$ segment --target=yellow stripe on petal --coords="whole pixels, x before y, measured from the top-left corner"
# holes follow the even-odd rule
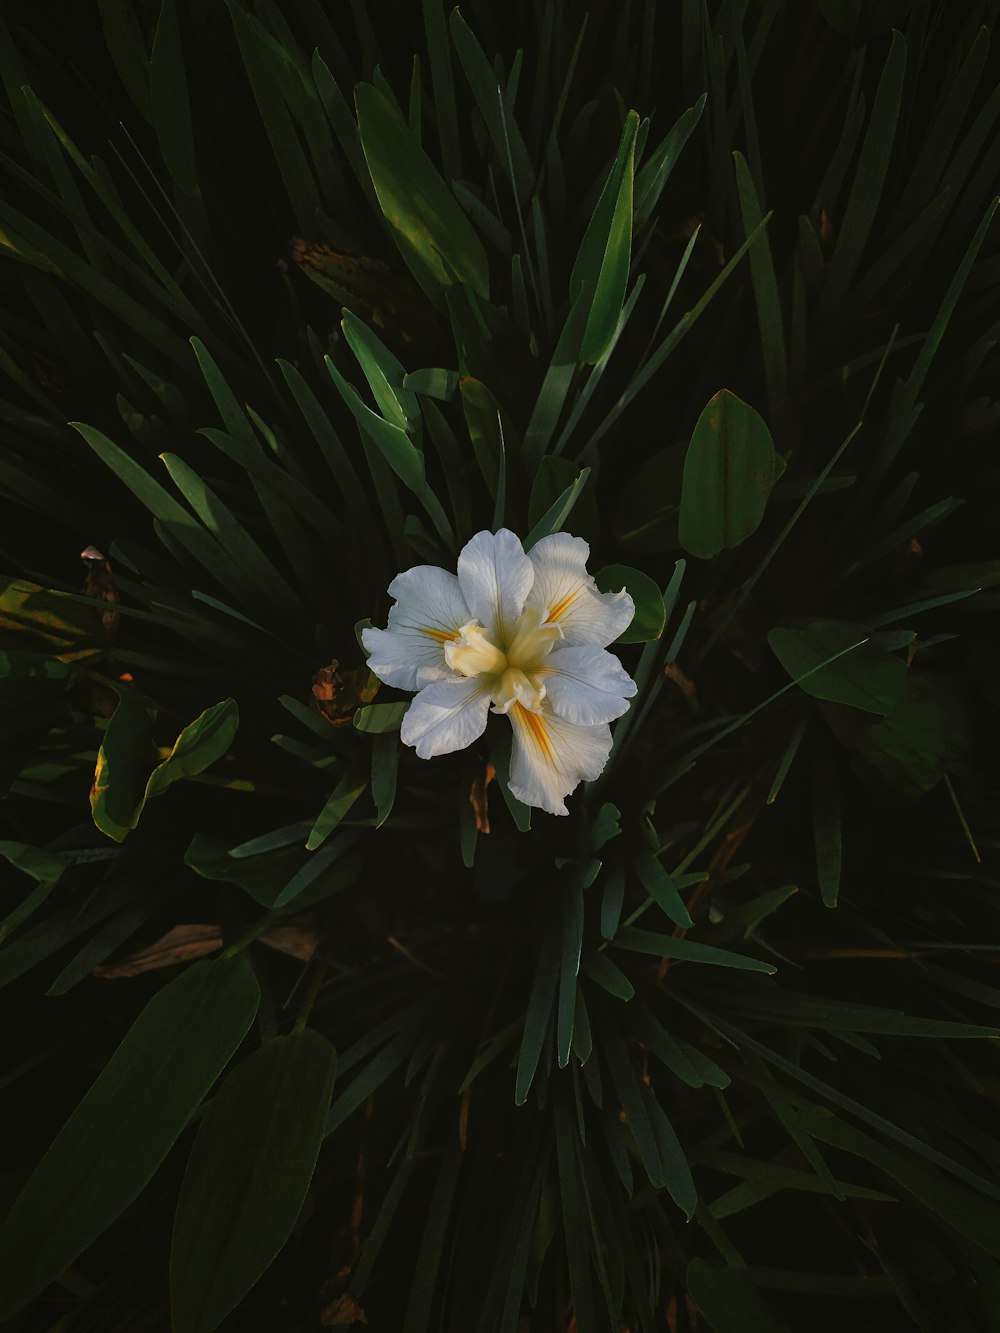
[[[581,584],[570,592],[562,597],[548,612],[547,621],[551,623],[558,621],[574,603],[582,590],[583,585]]]
[[[524,736],[545,760],[548,764],[553,764],[555,759],[554,750],[543,715],[525,708],[519,701],[513,705],[513,712],[516,716],[516,722],[522,727]]]
[[[449,631],[445,631],[424,627],[420,627],[419,632],[428,636],[436,640],[442,644],[457,639],[460,634],[460,630]]]

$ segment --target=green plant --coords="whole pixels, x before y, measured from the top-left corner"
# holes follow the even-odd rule
[[[1000,1222],[996,1134],[995,817],[997,408],[989,395],[998,364],[996,2],[958,14],[933,2],[591,6],[422,7],[296,3],[104,0],[59,27],[21,3],[0,16],[3,202],[0,721],[6,1153],[0,1315],[22,1330],[256,1329],[571,1330],[983,1329],[996,1319]],[[474,532],[504,526],[530,542],[562,529],[588,539],[602,590],[629,587],[639,614],[614,648],[639,686],[603,772],[556,821],[512,796],[503,734],[427,762],[398,745],[406,700],[367,671],[360,634],[385,619],[392,576],[418,562],[448,567]]]

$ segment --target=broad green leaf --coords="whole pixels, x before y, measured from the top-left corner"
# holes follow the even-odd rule
[[[771,490],[783,467],[766,424],[755,410],[728,390],[720,390],[710,401],[698,419],[685,457],[679,519],[679,540],[686,551],[702,559],[710,559],[724,549],[736,547],[754,533],[762,521]]]
[[[1000,1257],[1000,1208],[995,1201],[988,1200],[915,1159],[913,1154],[904,1154],[889,1148],[840,1119],[810,1105],[802,1105],[798,1113],[811,1134],[835,1147],[869,1162],[920,1200],[939,1218],[961,1235],[993,1256]]]
[[[479,110],[494,146],[501,168],[508,178],[519,200],[525,202],[532,188],[534,175],[526,149],[513,115],[512,99],[501,89],[496,73],[475,36],[456,7],[451,11],[449,22],[453,43]]]
[[[420,451],[409,438],[405,430],[381,417],[365,404],[355,388],[344,379],[328,356],[325,360],[329,372],[343,399],[358,422],[374,441],[393,470],[410,490],[418,493],[425,485],[424,459]]]
[[[142,1191],[248,1031],[257,1010],[261,993],[247,958],[240,956],[190,966],[151,999],[99,1076],[53,1142],[12,1207],[0,1231],[0,1251],[5,1255],[0,1280],[0,1318],[12,1315],[65,1270],[87,1246],[103,1232]]]
[[[523,543],[525,551],[529,551],[534,545],[544,537],[563,530],[563,526],[574,507],[590,475],[591,468],[585,467],[549,508],[538,522],[532,527]]]
[[[525,1103],[536,1073],[550,1023],[556,994],[560,954],[560,938],[552,923],[544,931],[535,962],[534,973],[524,1023],[515,1079],[515,1103],[520,1106]]]
[[[860,264],[873,227],[883,187],[888,173],[904,89],[907,58],[906,41],[900,31],[895,31],[873,103],[871,115],[859,156],[832,260],[828,268],[819,309],[820,319],[828,317],[847,294]]]
[[[23,842],[5,840],[0,842],[0,856],[16,868],[38,882],[55,882],[61,877],[69,863],[69,858],[63,854],[46,851]]]
[[[401,363],[364,323],[349,311],[345,309],[341,326],[348,344],[354,353],[367,380],[380,410],[387,420],[410,434],[417,432],[421,424],[420,409],[414,391],[404,386],[405,370]]]
[[[679,547],[678,524],[686,446],[681,442],[657,451],[641,463],[628,478],[619,498],[614,524],[616,535],[631,551],[652,552],[674,551]]]
[[[373,85],[362,83],[354,89],[362,146],[379,202],[403,258],[421,287],[433,298],[439,298],[445,288],[455,283],[465,283],[486,300],[489,295],[489,274],[487,256],[469,221],[425,152],[389,102]]]
[[[773,419],[783,410],[787,394],[787,363],[783,316],[770,239],[767,232],[758,230],[763,215],[748,165],[741,153],[735,152],[734,157],[738,196],[745,236],[757,236],[749,252],[751,272],[768,396],[768,404]]]
[[[610,994],[624,1001],[630,1000],[635,995],[635,990],[631,982],[616,964],[610,960],[605,952],[588,950],[581,955],[581,971]]]
[[[893,712],[903,701],[907,686],[907,669],[904,662],[871,642],[871,631],[865,626],[851,622],[816,619],[800,629],[774,628],[768,634],[768,643],[787,673],[812,697],[885,716]],[[818,671],[813,669],[853,644],[858,645]]]
[[[98,756],[91,796],[92,815],[97,828],[120,842],[137,824],[147,801],[159,795],[180,778],[197,776],[228,751],[238,726],[238,710],[235,700],[227,699],[207,709],[180,733],[169,753],[150,772],[150,762],[153,757],[152,720],[147,702],[133,690],[121,690],[117,709],[108,724]]]
[[[371,790],[376,809],[376,829],[382,826],[391,813],[396,791],[400,748],[397,736],[393,731],[376,735],[372,747],[371,776]]]
[[[230,698],[211,706],[183,729],[166,758],[154,769],[147,782],[142,804],[165,791],[171,784],[181,778],[198,775],[228,752],[239,725],[238,707],[234,699]],[[141,812],[141,805],[134,818]]]
[[[962,677],[910,669],[902,701],[890,715],[879,721],[868,721],[838,705],[824,705],[824,714],[833,731],[852,753],[856,769],[877,790],[890,792],[911,800],[932,789],[946,771],[959,771],[971,752],[972,727],[966,681]]]
[[[313,825],[306,842],[306,849],[313,852],[320,847],[350,812],[367,785],[366,776],[356,767],[352,767],[338,782]]]
[[[139,112],[147,121],[151,119],[149,85],[149,58],[144,37],[132,0],[99,0],[99,9],[105,41],[119,78]]]
[[[336,1061],[334,1049],[317,1031],[309,1030],[274,1038],[235,1067],[226,1077],[202,1121],[187,1166],[174,1221],[170,1261],[172,1326],[188,1333],[211,1333],[243,1298],[283,1247],[300,1213],[321,1146],[332,1092]]]
[[[194,150],[191,113],[183,54],[175,4],[175,0],[162,0],[149,63],[149,95],[151,119],[156,132],[160,150],[177,187],[186,195],[197,197],[200,193]]]
[[[787,1333],[786,1326],[775,1319],[767,1308],[754,1284],[748,1269],[743,1266],[718,1268],[698,1257],[688,1263],[685,1281],[686,1288],[698,1310],[714,1333]]]
[[[582,292],[587,315],[578,355],[579,362],[593,365],[599,361],[614,337],[623,306],[631,259],[634,153],[639,116],[631,110],[627,116],[617,155],[584,236],[570,278],[570,293],[574,299]]]
[[[417,369],[404,375],[403,384],[404,388],[415,394],[421,394],[442,401],[450,401],[454,396],[459,384],[459,376],[458,371],[435,367]]]
[[[304,871],[309,871],[308,884],[301,881],[294,894],[295,910],[302,910],[347,888],[355,881],[361,861],[360,852],[352,850],[357,839],[356,830],[343,831],[336,843],[337,854],[317,863],[316,854],[305,851],[304,840],[312,827],[309,822],[295,825],[284,841],[272,841],[269,849],[234,856],[232,852],[243,851],[247,844],[230,850],[225,841],[202,834],[195,835],[185,854],[184,862],[205,879],[239,885],[261,906],[275,911],[280,898],[288,902],[287,890]],[[267,837],[252,841],[265,842]]]
[[[101,832],[121,843],[135,824],[135,812],[150,773],[155,753],[152,734],[152,719],[146,699],[133,690],[123,689],[119,695],[118,705],[108,723],[98,755],[90,800],[94,823]]]
[[[700,120],[708,94],[703,94],[696,104],[683,113],[636,175],[635,180],[635,222],[638,227],[652,216],[664,187],[683,149]]]
[[[459,380],[462,407],[477,464],[491,496],[496,502],[500,497],[500,479],[503,451],[500,409],[492,393],[482,382],[470,375],[463,375]]]
[[[360,708],[354,713],[353,724],[358,731],[374,734],[381,734],[398,731],[409,705],[409,700],[386,704],[372,704]]]
[[[685,929],[693,927],[694,923],[683,902],[675,884],[659,860],[652,852],[644,851],[633,860],[633,868],[641,883],[651,898],[674,924]]]
[[[528,527],[529,531],[538,524],[550,508],[576,479],[579,469],[570,459],[546,453],[541,459],[532,479],[528,508]],[[573,533],[595,543],[599,534],[600,520],[595,489],[587,487],[583,489],[574,505],[572,525]]]
[[[635,615],[631,623],[615,642],[622,643],[643,643],[660,638],[664,630],[666,615],[663,597],[656,583],[647,575],[626,565],[617,564],[603,567],[594,577],[598,587],[603,592],[617,592],[625,588],[635,604]]]

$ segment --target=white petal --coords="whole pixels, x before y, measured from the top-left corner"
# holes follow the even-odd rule
[[[559,718],[575,724],[588,726],[609,722],[625,713],[629,707],[628,699],[636,694],[637,687],[614,654],[593,646],[558,647],[546,659],[536,674],[544,685],[546,703]]]
[[[589,644],[604,647],[616,639],[630,624],[635,612],[633,600],[624,589],[616,593],[601,593],[586,568],[590,548],[584,540],[566,533],[555,533],[539,541],[528,554],[536,574],[528,604],[545,608],[549,621],[562,628],[565,645]]]
[[[501,529],[496,535],[483,531],[475,535],[462,550],[457,561],[458,580],[472,614],[489,631],[495,631],[502,648],[521,614],[534,578],[533,567],[516,535],[507,529]]]
[[[526,804],[560,816],[568,813],[563,798],[572,792],[582,780],[595,780],[603,770],[611,748],[611,733],[608,725],[579,726],[558,718],[547,710],[534,714],[516,703],[509,713],[514,731],[514,739],[509,784],[511,793]]]
[[[397,599],[389,613],[387,630],[367,629],[362,633],[363,643],[369,654],[369,668],[385,683],[402,689],[415,690],[435,680],[453,679],[455,674],[445,662],[444,644],[459,635],[470,614],[456,576],[440,568],[426,565],[415,567],[398,575],[389,586],[389,594]]]
[[[414,747],[419,757],[426,759],[465,748],[479,738],[485,730],[491,696],[489,685],[475,679],[457,679],[432,683],[421,690],[414,698],[403,719],[400,733],[403,743]]]

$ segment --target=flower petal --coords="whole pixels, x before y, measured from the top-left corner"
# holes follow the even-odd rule
[[[365,629],[362,634],[364,646],[369,655],[369,668],[385,683],[405,690],[416,690],[435,680],[450,680],[456,676],[445,661],[444,644],[460,635],[462,626],[471,618],[456,575],[437,567],[422,564],[400,574],[389,585],[389,595],[397,599],[390,610],[387,630]]]
[[[612,642],[627,628],[635,614],[634,602],[625,590],[615,593],[601,593],[585,567],[590,551],[586,541],[566,533],[556,533],[540,540],[528,554],[536,574],[529,598],[529,605],[546,608],[548,621],[561,627],[566,645],[588,644],[605,647]]]
[[[509,786],[513,795],[526,804],[556,815],[568,814],[563,798],[572,792],[582,780],[595,780],[603,770],[610,752],[612,740],[609,725],[578,726],[557,717],[549,711],[531,712],[516,702],[509,714],[512,722],[514,737]]]
[[[502,648],[522,611],[534,577],[532,564],[515,534],[505,528],[494,535],[486,530],[476,534],[464,547],[457,560],[458,579],[473,616],[479,620],[486,630],[495,632]]]
[[[625,713],[629,707],[628,699],[636,694],[637,686],[614,654],[590,645],[565,647],[559,646],[548,656],[537,673],[545,687],[545,699],[552,712],[561,719],[574,724],[588,726],[609,722]]]
[[[403,719],[400,734],[403,743],[414,747],[419,757],[426,759],[465,748],[480,737],[485,730],[491,696],[489,685],[477,679],[460,679],[433,682],[421,690],[412,701]]]

